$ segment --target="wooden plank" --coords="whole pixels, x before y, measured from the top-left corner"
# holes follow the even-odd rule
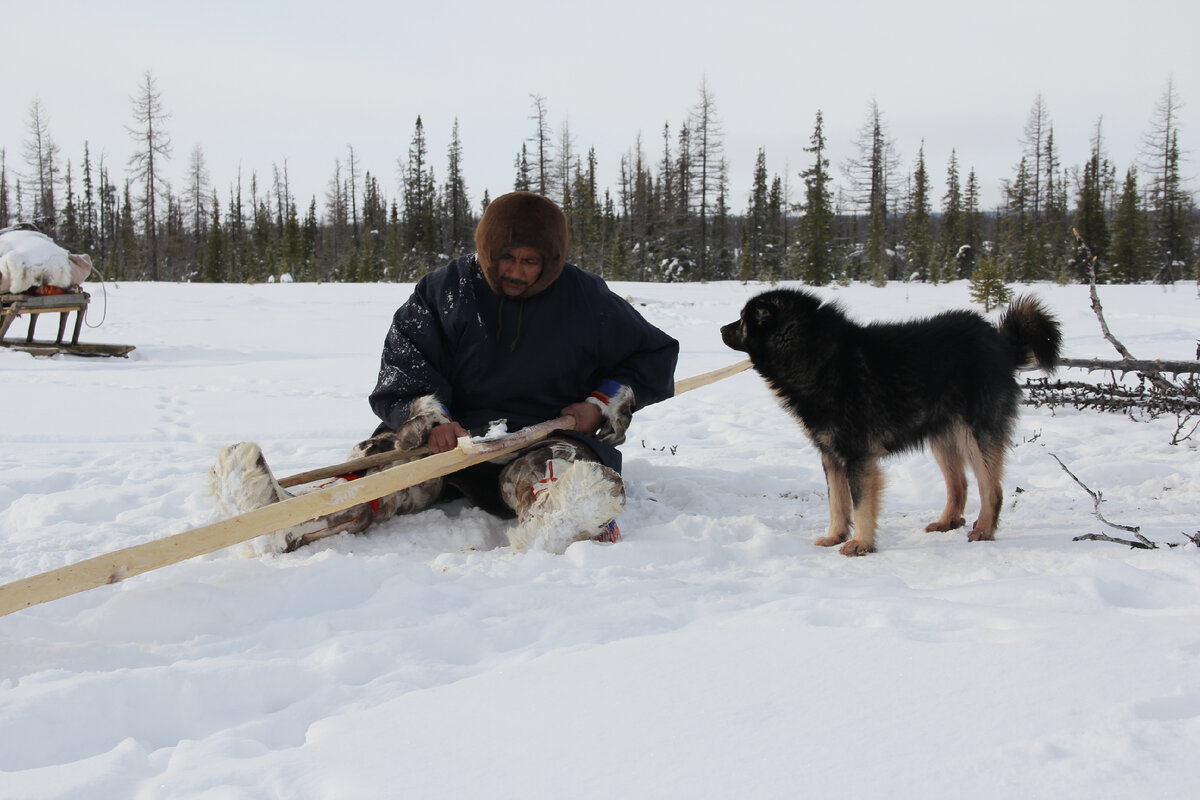
[[[563,417],[518,431],[495,441],[476,445],[477,452],[467,454],[460,448],[388,468],[360,479],[320,489],[211,524],[99,556],[0,586],[0,616],[121,580],[208,553],[347,508],[527,447],[555,430],[572,427],[572,417]],[[677,382],[675,395],[715,382],[750,368],[748,360]]]
[[[513,452],[543,438],[552,431],[573,425],[572,418],[564,417],[524,429],[502,439],[488,443],[477,453],[469,454],[457,449],[393,467],[365,477],[295,497],[214,523],[109,553],[0,586],[0,616],[32,606],[123,580],[127,578],[221,549],[337,511],[352,507],[400,490]]]
[[[691,390],[714,383],[746,370],[752,366],[751,361],[747,359],[725,367],[720,368],[677,382],[675,386],[675,396]]]
[[[7,294],[0,297],[0,307],[7,313],[25,314],[34,313],[49,313],[59,311],[71,311],[85,308],[89,303],[90,295],[86,292],[49,295],[17,295]]]
[[[91,294],[85,291],[64,291],[56,294],[40,294],[10,293],[0,294],[0,304],[18,303],[35,305],[51,303],[58,300],[72,301],[86,304]]]
[[[400,459],[429,453],[425,447],[417,450],[407,451],[391,451],[314,469],[283,478],[278,481],[282,487],[287,488],[315,481],[382,466]],[[688,391],[713,383],[741,372],[749,368],[752,364],[748,359],[740,362],[676,382],[674,395],[677,396]]]

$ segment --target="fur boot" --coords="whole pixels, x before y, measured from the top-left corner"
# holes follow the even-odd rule
[[[276,481],[258,445],[251,442],[242,442],[223,448],[218,454],[208,476],[209,491],[219,511],[227,517],[245,513],[292,497]],[[248,555],[287,552],[297,546],[307,529],[316,520],[258,537],[244,545]]]
[[[518,524],[509,531],[510,544],[515,552],[522,552],[537,548],[559,555],[573,542],[599,538],[611,534],[610,522],[624,510],[625,496],[623,484],[618,473],[596,462],[585,460],[570,462],[558,459],[551,459],[545,463],[545,476],[526,489],[532,499],[519,513]]]

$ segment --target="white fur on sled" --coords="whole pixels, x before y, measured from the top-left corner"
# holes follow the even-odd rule
[[[0,234],[0,293],[20,293],[34,287],[46,285],[65,288],[81,284],[93,268],[88,255],[73,255],[42,233],[30,230],[16,230]]]
[[[624,492],[613,495],[613,480],[599,463],[587,461],[576,461],[548,489],[539,494],[524,521],[510,529],[509,538],[512,549],[517,552],[540,549],[560,555],[574,542],[589,539],[600,534],[605,524],[620,514],[624,508]]]

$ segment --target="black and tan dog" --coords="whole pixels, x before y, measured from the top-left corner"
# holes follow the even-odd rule
[[[827,534],[815,542],[823,547],[841,544],[844,555],[863,555],[875,550],[876,523],[883,483],[878,460],[883,456],[918,448],[928,443],[944,475],[948,498],[940,518],[926,527],[927,531],[947,531],[963,526],[967,491],[965,464],[970,463],[979,485],[981,510],[968,537],[969,541],[993,540],[1002,501],[1001,479],[1020,399],[1015,371],[1036,366],[1051,371],[1058,362],[1061,344],[1060,326],[1037,299],[1026,296],[1013,301],[996,327],[971,310],[948,311],[923,320],[857,325],[837,306],[804,291],[780,289],[764,293],[746,302],[739,320],[721,328],[723,341],[731,348],[745,352],[787,409],[799,420],[820,453],[828,485],[831,522]]]

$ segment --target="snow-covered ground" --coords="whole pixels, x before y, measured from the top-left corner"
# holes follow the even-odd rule
[[[1104,499],[1103,515],[1165,543],[1200,530],[1200,462],[1195,441],[1172,446],[1173,418],[1146,423],[1088,411],[1024,409],[1010,458],[998,541],[969,544],[964,533],[924,534],[944,502],[940,474],[927,452],[889,460],[878,554],[854,560],[811,545],[827,523],[825,488],[817,456],[754,373],[748,372],[641,411],[624,448],[629,499],[619,544],[576,543],[563,556],[509,551],[502,522],[456,503],[282,556],[246,558],[233,548],[0,618],[0,796],[7,798],[822,798],[1190,798],[1200,796],[1200,552],[1193,546],[1144,552],[1071,537],[1110,530],[1093,517],[1093,502],[1051,457],[1055,454]],[[0,584],[213,521],[204,476],[219,447],[239,440],[259,441],[279,476],[337,462],[376,424],[366,404],[388,320],[408,285],[179,285],[127,283],[94,292],[88,341],[136,344],[129,359],[38,358],[0,351]],[[762,285],[614,285],[682,344],[681,379],[739,360],[717,332]],[[1194,358],[1200,325],[1196,285],[1100,288],[1111,329],[1140,357]],[[828,288],[858,320],[906,318],[970,305],[967,285]],[[1032,286],[1063,320],[1067,355],[1114,357],[1089,307],[1086,287]]]

